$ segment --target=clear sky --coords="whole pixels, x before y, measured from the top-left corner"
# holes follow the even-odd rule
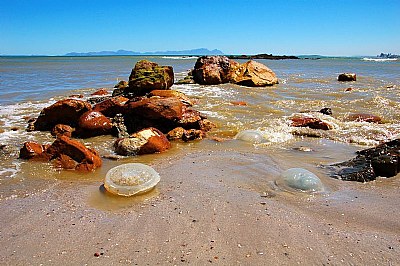
[[[141,1],[95,0],[0,0],[0,54],[36,54],[61,55],[70,52],[83,52],[121,49],[142,52],[150,51],[183,50],[199,48],[219,49],[228,54],[246,54],[267,53],[292,55],[309,54],[334,55],[375,55],[381,52],[400,54],[400,0],[233,0],[229,1],[213,0],[145,0]]]

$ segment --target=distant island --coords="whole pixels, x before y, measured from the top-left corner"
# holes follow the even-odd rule
[[[282,56],[278,55],[266,54],[258,54],[256,55],[229,55],[228,58],[233,59],[262,59],[275,60],[294,59],[300,59],[299,57],[295,56],[288,56],[284,55]]]
[[[77,52],[73,52],[65,54],[64,56],[102,56],[135,55],[169,55],[173,56],[180,55],[190,56],[213,55],[223,55],[225,54],[221,51],[217,49],[211,50],[209,50],[205,48],[201,48],[197,49],[188,50],[172,51],[167,51],[145,52],[137,52],[124,50],[112,51],[89,52],[83,53]]]
[[[389,53],[385,54],[386,53],[382,53],[376,57],[381,58],[400,58],[400,55],[397,55]]]

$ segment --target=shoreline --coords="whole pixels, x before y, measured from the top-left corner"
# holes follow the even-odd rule
[[[274,178],[282,167],[266,154],[221,149],[217,151],[196,151],[180,158],[175,155],[154,160],[151,164],[161,175],[161,181],[154,191],[139,197],[119,198],[101,190],[102,181],[64,179],[56,181],[48,188],[26,197],[6,199],[0,206],[2,231],[0,241],[3,247],[0,258],[1,264],[25,265],[30,264],[54,265],[59,264],[96,264],[109,265],[115,263],[140,265],[201,264],[216,263],[222,265],[245,264],[258,265],[267,263],[284,265],[303,264],[378,264],[395,265],[399,263],[400,238],[398,214],[400,210],[398,194],[400,183],[398,178],[385,179],[368,183],[348,182],[332,179],[334,190],[322,195],[311,195],[280,190],[263,181],[262,173]],[[240,175],[239,167],[250,170],[246,177]],[[252,167],[264,163],[263,172]]]

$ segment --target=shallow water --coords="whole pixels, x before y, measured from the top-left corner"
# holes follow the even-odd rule
[[[27,162],[18,159],[18,152],[24,141],[33,140],[43,143],[53,143],[53,139],[48,132],[26,132],[27,119],[38,115],[43,108],[72,94],[82,94],[86,97],[103,86],[112,92],[112,87],[120,80],[127,80],[132,68],[137,61],[145,58],[163,65],[173,65],[176,80],[184,77],[189,69],[193,67],[196,59],[173,57],[142,57],[120,56],[116,57],[0,57],[0,144],[7,146],[0,152],[0,201],[8,198],[26,196],[48,188],[55,182],[97,182],[100,186],[107,170],[122,163],[133,162],[152,164],[172,162],[177,158],[190,154],[207,151],[228,151],[252,154],[247,161],[236,163],[231,175],[240,179],[231,181],[255,187],[277,189],[272,185],[283,170],[295,167],[302,167],[318,175],[326,186],[333,190],[339,188],[337,181],[328,177],[328,173],[318,165],[343,161],[353,157],[355,151],[380,142],[399,137],[400,131],[399,113],[400,101],[400,61],[366,61],[359,58],[326,58],[318,60],[287,60],[279,61],[259,60],[276,72],[280,83],[272,87],[260,88],[250,88],[229,84],[213,86],[189,85],[175,85],[171,88],[180,91],[197,100],[195,107],[219,126],[208,135],[228,139],[222,143],[208,140],[187,143],[175,142],[171,150],[163,154],[127,158],[117,161],[104,159],[104,165],[93,173],[83,174],[70,171],[55,169],[51,163]],[[293,133],[300,130],[290,126],[290,117],[299,112],[309,112],[334,125],[334,129],[323,133],[323,138],[299,137]],[[111,154],[114,139],[108,135],[82,140],[85,144],[98,150],[101,155]],[[242,130],[259,130],[266,140],[263,144],[252,144],[232,138]],[[355,122],[345,122],[345,117],[352,113],[369,113],[382,117],[384,123],[378,124]],[[357,74],[357,82],[337,82],[337,75],[344,72],[353,72]],[[313,113],[325,107],[331,107],[334,115],[330,116]],[[247,105],[233,105],[237,101],[244,101]],[[105,195],[99,194],[93,200],[100,199]],[[273,165],[274,171],[267,170]]]

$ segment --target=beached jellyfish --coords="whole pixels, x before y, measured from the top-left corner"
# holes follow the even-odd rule
[[[261,132],[257,130],[246,130],[239,132],[235,137],[235,139],[239,139],[240,140],[257,144],[261,143],[266,142],[266,140]]]
[[[309,171],[305,169],[301,168],[292,168],[285,171],[281,174],[281,176],[285,185],[291,188],[309,192],[317,192],[325,190],[321,181],[316,175]]]
[[[138,163],[127,163],[115,167],[109,170],[106,175],[104,185],[107,191],[111,192],[111,193],[123,196],[130,196],[144,193],[149,191],[156,186],[160,179],[159,174],[151,167],[144,164]]]

